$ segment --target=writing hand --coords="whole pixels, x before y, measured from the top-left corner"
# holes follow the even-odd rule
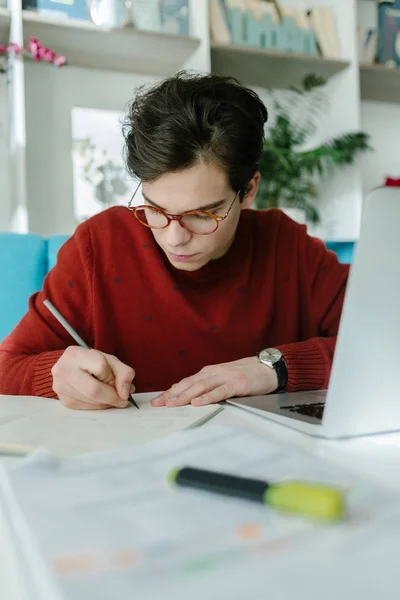
[[[61,403],[68,408],[80,410],[96,410],[114,407],[127,408],[130,404],[128,400],[129,394],[134,392],[135,388],[132,382],[135,376],[134,370],[113,356],[96,350],[74,346],[67,348],[52,369],[53,383],[53,388]]]

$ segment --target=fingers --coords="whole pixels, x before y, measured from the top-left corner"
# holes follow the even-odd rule
[[[193,406],[202,406],[223,401],[230,398],[235,395],[231,391],[231,387],[229,383],[227,383],[217,387],[202,395],[198,396],[191,401]]]
[[[182,380],[178,383],[173,385],[170,389],[164,392],[159,396],[155,398],[151,401],[151,404],[158,407],[165,406],[168,401],[170,402],[175,400],[185,393],[193,385],[200,384],[201,380],[206,378],[201,372],[200,373]],[[183,402],[183,404],[191,402],[190,401],[186,402]]]
[[[135,374],[133,370],[115,357],[93,350],[77,347],[69,347],[52,369],[53,381],[53,388],[62,403],[69,408],[76,408],[80,410],[108,408],[112,407],[125,408],[129,406],[128,397],[134,387],[132,381]]]
[[[69,407],[76,401],[96,406],[126,408],[129,404],[127,399],[121,399],[113,386],[107,383],[99,382],[95,377],[84,371],[77,370],[68,380],[65,380],[57,386],[53,386],[63,404]]]
[[[114,379],[114,385],[121,399],[127,400],[130,394],[135,391],[135,387],[132,382],[135,376],[135,372],[134,369],[123,363],[119,359],[112,355],[104,354],[112,371]]]
[[[222,401],[234,395],[232,384],[226,381],[225,373],[221,372],[211,377],[200,373],[196,376],[183,380],[178,384],[171,387],[171,389],[152,401],[153,406],[157,406],[177,407],[192,403],[195,407]]]

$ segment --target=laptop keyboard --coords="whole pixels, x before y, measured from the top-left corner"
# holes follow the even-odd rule
[[[305,415],[316,418],[322,420],[325,403],[313,403],[311,404],[306,404],[294,405],[279,407],[283,410],[289,410],[290,412],[294,412],[300,414]]]

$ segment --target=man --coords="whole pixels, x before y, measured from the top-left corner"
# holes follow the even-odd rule
[[[255,199],[260,177],[258,170],[268,112],[256,94],[229,78],[180,73],[149,90],[141,89],[131,104],[124,128],[127,169],[141,182],[145,205],[135,210],[116,206],[84,222],[60,251],[57,266],[48,274],[42,291],[31,297],[27,314],[0,347],[0,393],[57,397],[67,407],[78,409],[100,409],[112,406],[128,407],[128,393],[165,391],[152,402],[156,406],[202,405],[235,396],[268,394],[282,388],[290,391],[325,388],[328,383],[348,271],[320,240],[307,236],[306,229],[276,210],[264,211],[249,210]],[[42,303],[47,297],[93,350],[73,346],[69,336]]]

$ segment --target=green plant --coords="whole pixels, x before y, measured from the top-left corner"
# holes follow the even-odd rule
[[[320,214],[315,202],[318,196],[318,178],[331,174],[335,167],[352,164],[357,154],[370,149],[368,144],[369,136],[363,132],[348,133],[332,139],[317,147],[310,149],[303,149],[317,130],[318,118],[327,107],[327,102],[323,89],[326,80],[314,75],[308,75],[304,79],[300,88],[292,88],[285,93],[280,92],[280,99],[274,98],[274,106],[276,113],[275,122],[266,135],[260,167],[261,180],[255,206],[259,209],[275,207],[284,208],[299,208],[305,211],[306,220],[314,224],[320,222]]]

